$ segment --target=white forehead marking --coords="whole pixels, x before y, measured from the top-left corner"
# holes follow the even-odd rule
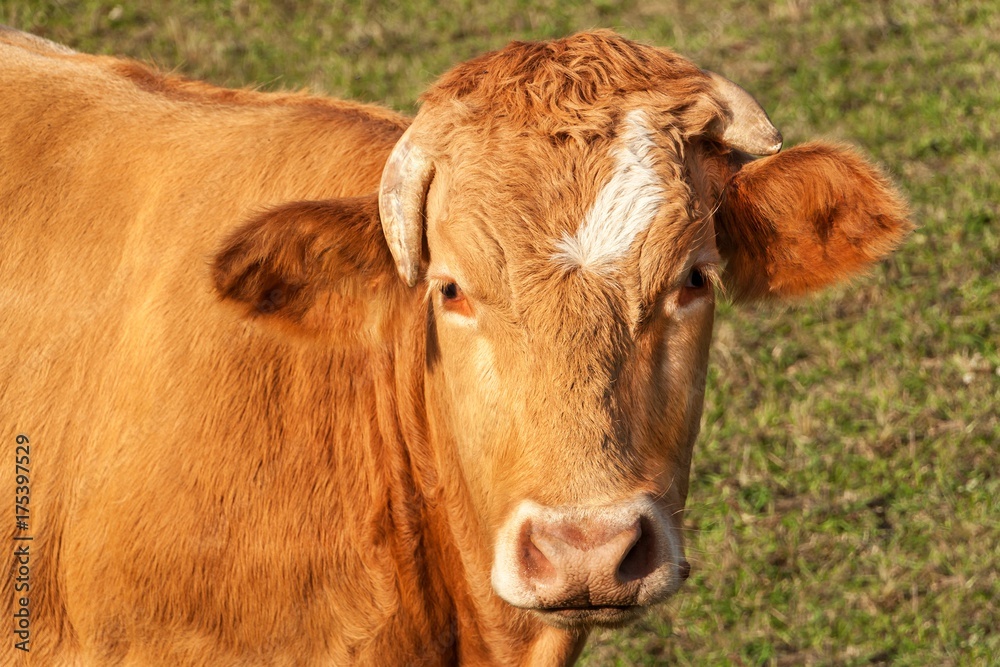
[[[656,146],[642,110],[634,110],[627,113],[622,124],[622,143],[615,152],[616,164],[612,177],[602,189],[586,214],[575,235],[566,234],[555,243],[557,250],[551,259],[569,268],[579,268],[599,271],[608,268],[627,253],[636,237],[647,229],[656,216],[665,197],[660,179],[655,169],[654,151]]]

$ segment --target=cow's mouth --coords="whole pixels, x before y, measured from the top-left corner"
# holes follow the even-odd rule
[[[636,605],[598,605],[594,606],[539,608],[533,610],[542,620],[551,625],[564,628],[573,628],[585,626],[618,627],[625,625],[639,618],[645,612],[645,607]]]

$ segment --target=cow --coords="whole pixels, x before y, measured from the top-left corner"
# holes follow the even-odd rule
[[[4,464],[3,488],[18,489],[18,525],[3,528],[11,575],[1,583],[6,622],[0,660],[4,665],[566,665],[576,660],[591,628],[624,626],[676,592],[688,574],[681,522],[703,401],[716,294],[741,302],[803,295],[858,274],[891,252],[909,231],[906,204],[887,178],[853,148],[816,141],[781,151],[782,137],[759,104],[742,87],[675,54],[601,30],[541,43],[516,42],[453,68],[429,88],[414,119],[383,108],[304,94],[222,89],[123,59],[86,55],[9,29],[0,34],[0,235],[0,397],[3,441],[21,465]]]

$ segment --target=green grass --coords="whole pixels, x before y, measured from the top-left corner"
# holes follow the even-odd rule
[[[673,48],[745,85],[763,102],[790,145],[815,137],[855,142],[881,162],[909,197],[919,228],[897,255],[854,283],[795,304],[741,309],[720,307],[702,434],[695,457],[687,520],[692,578],[679,596],[632,628],[595,634],[582,661],[585,665],[1000,665],[1000,102],[1000,8],[992,1],[837,2],[726,0],[598,2],[466,2],[413,0],[394,10],[388,4],[277,0],[258,2],[2,2],[0,21],[90,52],[125,54],[224,85],[309,89],[414,111],[418,93],[450,65],[515,38],[546,38],[594,27],[614,27],[629,37]]]

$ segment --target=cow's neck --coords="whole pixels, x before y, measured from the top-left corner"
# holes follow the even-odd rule
[[[453,604],[453,621],[444,632],[455,631],[460,664],[545,665],[572,664],[583,646],[587,634],[563,631],[549,626],[503,602],[493,591],[490,581],[492,549],[485,539],[467,488],[461,475],[455,448],[446,435],[435,431],[428,404],[434,399],[426,394],[426,311],[416,306],[408,312],[422,313],[405,324],[395,356],[396,416],[404,444],[405,455],[413,469],[414,489],[424,510],[423,541],[428,563],[432,563]]]

